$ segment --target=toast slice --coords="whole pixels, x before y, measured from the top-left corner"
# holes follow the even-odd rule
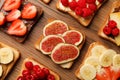
[[[19,36],[9,35],[7,32],[8,29],[11,24],[11,22],[6,22],[2,27],[1,25],[0,30],[4,32],[17,41],[22,43],[23,42],[25,41],[31,31],[34,27],[37,22],[42,15],[43,11],[41,7],[40,6],[33,3],[27,0],[22,0],[22,3],[20,7],[21,7],[20,9],[21,12],[22,9],[21,8],[23,8],[23,7],[25,4],[30,3],[36,6],[37,8],[37,14],[35,18],[31,19],[30,20],[21,18],[21,19],[25,24],[27,28],[27,33],[23,36]],[[6,11],[2,9],[1,10],[6,16],[9,12]],[[4,4],[3,3],[3,5],[4,5]]]
[[[120,26],[119,22],[120,20],[120,16],[119,11],[120,13],[119,9],[120,11],[120,1],[118,0],[114,2],[111,8],[110,12],[106,18],[105,22],[104,23],[100,28],[98,32],[98,35],[101,37],[114,43],[118,45],[116,46],[120,46],[120,32],[118,36],[113,38],[114,37],[108,36],[105,34],[104,34],[103,30],[104,28],[107,24],[110,19],[116,21],[118,29],[120,29],[120,27],[118,26]]]
[[[86,18],[84,18],[75,14],[75,12],[73,11],[68,7],[63,6],[60,0],[58,0],[57,5],[56,3],[56,8],[61,11],[67,13],[73,17],[81,24],[86,27],[90,24],[95,15],[95,14],[106,1],[107,1],[109,0],[104,0],[104,2],[100,3],[97,1],[96,0],[97,7],[97,11],[92,15]]]
[[[72,61],[65,63],[59,65],[63,68],[66,68],[67,69],[71,68],[74,62],[75,61]],[[44,37],[42,34],[38,40],[37,40],[35,44],[35,48],[39,51],[40,51],[40,43],[41,41]],[[78,46],[79,50],[81,50],[85,42],[85,35],[86,34],[82,33],[83,37],[83,40],[81,44],[79,45]],[[75,30],[81,32],[80,30],[73,27],[69,27],[70,30]],[[52,21],[53,21],[53,20],[52,19]],[[50,56],[49,55],[49,57],[50,57]]]
[[[1,64],[3,69],[3,72],[1,78],[0,76],[0,80],[5,80],[5,78],[11,70],[14,65],[19,58],[20,56],[20,52],[16,49],[9,46],[1,42],[0,43],[0,48],[10,48],[13,52],[14,56],[13,61],[8,64]]]
[[[25,63],[29,61],[33,63],[33,65],[38,65],[42,68],[47,68],[48,70],[48,68],[39,62],[32,58],[27,58],[23,61],[21,69],[19,76],[23,75],[22,74],[22,71],[26,69],[25,64]],[[50,73],[50,74],[54,75],[55,79],[56,80],[60,80],[60,79],[59,75],[55,72],[49,69]]]
[[[40,0],[47,4],[52,0]]]

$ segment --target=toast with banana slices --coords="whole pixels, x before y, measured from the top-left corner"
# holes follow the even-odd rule
[[[119,79],[120,75],[119,77],[120,69],[120,61],[119,63],[120,58],[120,54],[117,54],[117,52],[115,50],[111,49],[108,48],[99,42],[95,42],[91,44],[90,45],[88,49],[85,57],[84,58],[82,63],[76,71],[75,73],[76,77],[82,80],[97,80],[95,79],[100,80],[115,80]]]
[[[107,1],[109,0],[58,0],[57,5],[56,4],[57,9],[61,11],[69,14],[73,17],[80,23],[84,26],[88,26],[91,22],[95,15],[95,14],[103,4]]]
[[[8,74],[18,59],[19,59],[20,55],[19,51],[18,50],[7,45],[1,42],[0,43],[0,80],[5,80],[5,78]]]
[[[120,22],[119,24],[120,20],[120,1],[118,0],[116,0],[113,4],[111,8],[110,12],[106,18],[106,20],[102,26],[101,26],[99,31],[98,34],[99,36],[114,43],[118,46],[120,46]]]
[[[51,57],[52,61],[59,65],[63,68],[67,68],[67,69],[71,68],[73,64],[75,59],[79,56],[80,52],[81,49],[85,42],[85,35],[79,30],[69,26],[64,22],[60,20],[54,20],[52,21],[46,25],[45,26],[43,30],[43,35],[40,36],[40,37],[35,44],[35,48],[40,51],[45,55],[47,55]]]
[[[52,0],[40,0],[47,4]]]
[[[21,69],[20,74],[17,78],[17,80],[27,80],[29,75],[25,76],[25,74],[23,73],[28,72],[30,75],[31,73],[32,78],[31,76],[30,79],[39,80],[37,79],[44,80],[60,80],[60,79],[59,75],[55,72],[46,67],[45,66],[34,59],[32,58],[26,58],[23,62]]]

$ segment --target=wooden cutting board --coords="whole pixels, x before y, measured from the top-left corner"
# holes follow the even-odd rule
[[[35,26],[35,27],[32,31],[27,40],[22,44],[17,42],[10,37],[4,33],[0,31],[0,42],[2,42],[8,44],[10,46],[17,48],[21,53],[21,57],[18,61],[17,63],[13,68],[9,74],[6,78],[5,80],[15,80],[15,79],[19,73],[23,60],[27,57],[32,57],[36,59],[38,61],[45,65],[49,68],[55,71],[60,75],[61,79],[62,80],[79,80],[74,76],[75,71],[81,63],[84,56],[90,44],[95,41],[99,41],[101,42],[110,48],[114,49],[115,50],[119,53],[120,51],[120,47],[118,47],[114,44],[108,41],[101,38],[97,35],[97,33],[101,25],[104,23],[105,19],[105,18],[108,14],[113,1],[116,1],[114,0],[110,0],[105,4],[100,9],[97,13],[91,24],[86,28],[84,27],[80,24],[73,18],[67,14],[60,12],[55,8],[57,0],[52,0],[52,2],[48,5],[47,5],[43,3],[39,0],[29,0],[39,5],[43,8],[44,12],[44,14],[43,15]],[[71,69],[68,70],[66,69],[61,68],[60,66],[55,64],[49,57],[42,54],[34,48],[34,45],[36,41],[42,33],[43,27],[47,24],[47,20],[53,18],[65,21],[68,25],[73,26],[78,29],[79,29],[86,34],[86,41],[81,51],[81,53],[79,57],[75,62]]]

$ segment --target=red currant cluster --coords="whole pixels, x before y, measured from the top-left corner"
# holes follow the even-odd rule
[[[26,69],[22,71],[22,76],[20,76],[16,79],[19,80],[55,80],[55,79],[54,75],[50,74],[49,70],[46,68],[42,68],[38,65],[33,65],[33,63],[31,62],[26,62],[25,65]]]
[[[77,0],[72,0],[72,2],[69,2],[69,0],[61,0],[62,5],[66,7],[68,7],[72,10],[75,11],[76,15],[84,17],[87,17],[93,14],[97,9],[96,0],[81,0],[75,1]],[[105,0],[97,0],[101,3]]]
[[[115,21],[111,20],[110,20],[106,26],[104,27],[103,32],[108,36],[110,36],[111,35],[115,37],[116,35],[117,37],[119,33],[119,29],[115,26],[117,26],[117,23]]]

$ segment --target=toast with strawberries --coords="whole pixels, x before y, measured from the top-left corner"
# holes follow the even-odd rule
[[[1,42],[0,43],[0,80],[5,80],[6,77],[10,72],[13,67],[19,58],[20,56],[20,52],[16,49],[5,44]]]
[[[41,7],[40,6],[28,1],[29,0],[13,0],[12,4],[11,1],[12,0],[5,0],[1,8],[0,15],[1,19],[0,22],[0,27],[1,25],[0,29],[7,34],[12,37],[19,42],[24,42],[28,35],[31,31],[34,26],[42,14],[42,12],[43,12]]]
[[[71,68],[73,64],[75,59],[79,56],[80,52],[79,52],[84,44],[85,40],[85,35],[79,30],[72,27],[70,27],[64,22],[60,20],[54,20],[50,22],[46,25],[45,26],[43,30],[43,35],[40,36],[40,37],[35,44],[35,48],[40,51],[42,52],[42,54],[50,56],[53,62],[59,65],[63,68],[67,68],[67,69]]]
[[[82,62],[78,68],[75,73],[76,77],[81,80],[89,80],[87,79],[94,80],[94,79],[97,80],[95,79],[100,80],[118,80],[120,77],[120,67],[119,63],[120,64],[119,60],[120,58],[120,54],[116,54],[118,53],[114,50],[112,49],[110,49],[102,44],[103,43],[97,42],[95,42],[91,44],[90,45],[84,58]]]
[[[95,14],[103,4],[107,1],[109,0],[58,0],[57,5],[56,4],[57,9],[61,11],[69,14],[73,17],[80,23],[84,26],[88,26],[91,22],[95,15]]]
[[[98,34],[99,36],[114,43],[118,46],[120,46],[120,22],[119,24],[120,18],[120,10],[119,12],[120,8],[120,1],[118,0],[114,2],[111,8],[110,12],[106,18],[106,20],[102,26],[100,28]]]
[[[54,72],[45,66],[34,59],[32,58],[26,58],[23,62],[19,76],[18,75],[17,80],[30,80],[28,79],[39,80],[39,79],[42,80],[60,80],[60,79],[59,75],[55,72]]]

